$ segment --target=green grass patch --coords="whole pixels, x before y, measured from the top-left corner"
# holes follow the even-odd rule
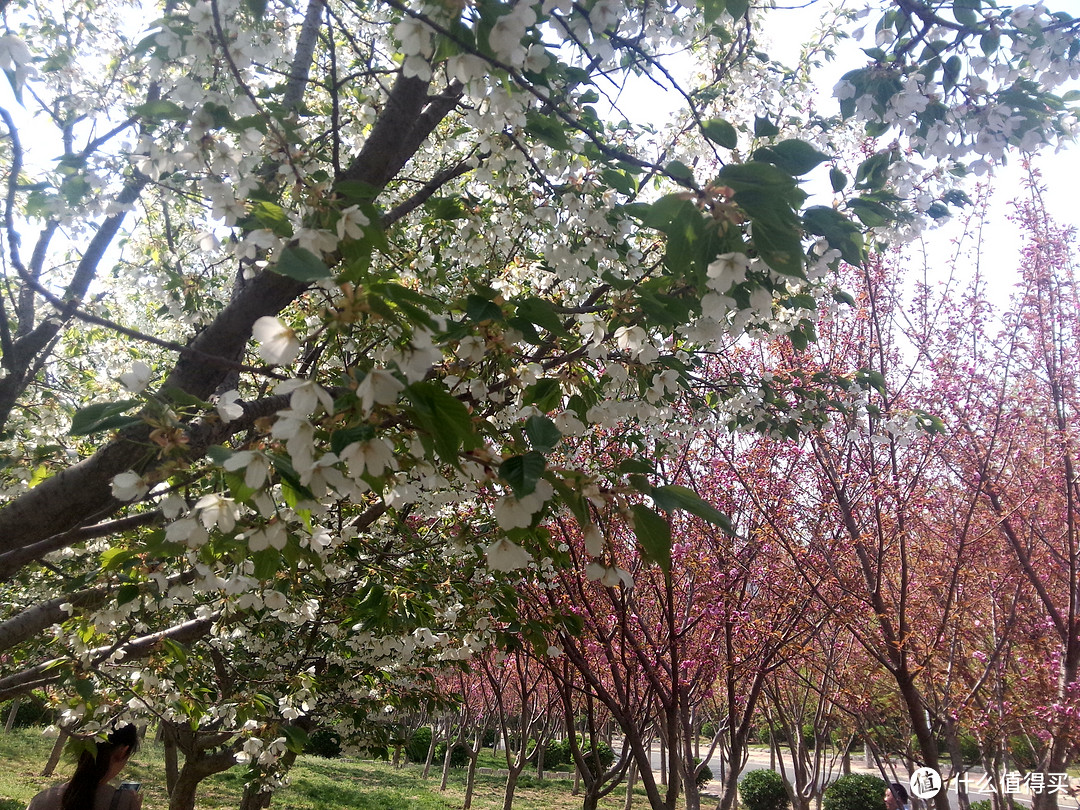
[[[292,810],[454,810],[463,805],[466,770],[452,769],[447,790],[440,793],[441,763],[434,763],[428,780],[422,779],[422,765],[410,764],[396,770],[390,763],[301,756],[290,774],[290,785],[275,795],[271,807]],[[67,779],[75,765],[64,758],[50,779],[39,776],[55,742],[43,736],[39,729],[16,729],[0,738],[0,810],[24,810],[31,797],[44,788]],[[161,745],[146,739],[120,778],[143,783],[143,810],[167,810],[168,802],[164,777],[164,760]],[[515,796],[514,810],[576,810],[581,807],[581,797],[572,795],[570,781],[539,780],[532,769],[521,776]],[[245,769],[238,767],[205,780],[200,786],[196,799],[197,810],[234,810],[238,806],[246,777]],[[502,810],[505,782],[504,776],[477,774],[472,805],[477,810]],[[618,789],[599,805],[602,810],[622,810],[626,791]],[[505,759],[487,749],[481,756],[479,767],[506,768]],[[635,807],[648,807],[640,789],[635,798]]]

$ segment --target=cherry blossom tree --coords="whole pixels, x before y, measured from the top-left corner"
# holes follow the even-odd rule
[[[764,14],[741,0],[656,4],[483,1],[464,5],[263,0],[49,5],[5,2],[0,56],[13,96],[2,108],[4,290],[0,308],[0,410],[6,466],[0,472],[0,573],[5,583],[3,694],[55,682],[74,719],[98,723],[109,710],[184,715],[270,763],[283,752],[278,721],[294,729],[307,691],[339,694],[353,678],[357,709],[343,730],[377,736],[367,700],[393,708],[378,674],[389,660],[469,658],[488,643],[481,622],[512,607],[503,573],[566,562],[544,521],[632,503],[624,534],[654,565],[672,558],[670,514],[709,512],[700,494],[661,487],[636,468],[608,464],[675,445],[705,425],[794,437],[875,378],[802,380],[747,371],[734,348],[769,335],[803,349],[814,339],[816,311],[833,301],[832,270],[864,262],[863,225],[878,238],[907,234],[965,201],[948,171],[1070,134],[1077,121],[1056,88],[1077,73],[1077,21],[1037,5],[974,10],[908,0],[879,6],[875,49],[840,82],[838,116],[824,117],[806,100],[813,80],[804,68],[786,74],[756,44]],[[235,715],[178,687],[176,663],[193,654],[199,679],[224,685],[215,666],[258,672],[280,688],[263,708],[251,682]],[[683,104],[667,125],[639,124],[622,111],[621,86],[640,73]],[[833,158],[863,134],[897,139],[846,173]],[[126,667],[136,706],[113,689],[103,698],[81,684],[104,684]],[[827,171],[833,196],[811,201],[800,181]],[[42,633],[64,642],[65,666],[53,671]],[[688,52],[696,70],[678,79],[666,54]],[[601,457],[575,451],[597,436],[618,445]],[[804,66],[832,55],[829,35],[805,54]],[[301,663],[315,666],[315,682],[291,681]]]
[[[1034,772],[1062,773],[1077,741],[1076,697],[1080,682],[1080,646],[1077,580],[1073,573],[1078,563],[1075,413],[1078,375],[1076,345],[1078,325],[1074,254],[1075,234],[1056,225],[1043,206],[1038,177],[1030,176],[1025,197],[1017,200],[1015,219],[1026,237],[1016,294],[998,332],[978,321],[964,326],[965,340],[942,355],[942,365],[976,367],[978,384],[939,404],[955,427],[956,440],[945,451],[960,482],[977,507],[976,518],[984,530],[998,566],[1024,585],[1007,610],[1013,632],[1002,674],[1008,673],[989,704],[1011,708],[997,718],[1011,728],[998,729],[1006,756],[1026,755]],[[1032,795],[1038,807],[1056,807],[1058,794],[1047,789]],[[1008,743],[1024,740],[1021,750],[1009,752]],[[1006,632],[995,626],[994,635],[1002,637]]]

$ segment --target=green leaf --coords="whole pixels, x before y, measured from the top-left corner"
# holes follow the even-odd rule
[[[275,272],[302,282],[312,282],[327,278],[332,275],[329,269],[322,260],[306,249],[295,246],[288,246],[279,252],[276,263],[271,267]]]
[[[791,175],[772,164],[758,161],[753,161],[741,164],[729,164],[723,167],[718,175],[720,183],[728,186],[737,192],[745,190],[766,191],[774,195],[786,195],[796,188],[796,182]]]
[[[371,184],[360,181],[347,180],[335,183],[333,187],[334,192],[342,197],[347,205],[369,203],[379,196],[381,189]]]
[[[671,194],[663,197],[652,203],[642,220],[643,226],[655,229],[667,234],[674,232],[678,226],[694,216],[700,218],[700,214],[693,202],[683,194]]]
[[[975,12],[980,8],[979,0],[954,0],[952,7],[953,14],[957,22],[964,26],[975,27],[978,23],[978,17]]]
[[[815,149],[803,140],[789,138],[771,146],[762,147],[754,152],[754,159],[765,161],[781,168],[790,175],[797,177],[805,174],[831,157]]]
[[[736,130],[728,121],[718,118],[703,121],[702,128],[703,134],[710,140],[727,149],[736,149],[738,142],[738,138]]]
[[[267,453],[272,465],[282,480],[283,489],[291,488],[293,495],[298,499],[317,500],[309,488],[301,483],[300,477],[288,458],[276,453]],[[295,502],[288,505],[295,507]]]
[[[668,163],[664,170],[666,174],[676,179],[693,182],[694,178],[692,170],[680,161],[673,161]]]
[[[749,8],[749,0],[727,0],[726,5],[727,10],[733,19],[738,20],[746,15]]]
[[[259,581],[269,581],[277,574],[281,566],[282,558],[280,551],[271,548],[267,548],[254,553],[251,556],[254,566],[253,574]]]
[[[563,436],[551,419],[545,416],[534,415],[527,419],[525,425],[525,432],[533,448],[543,453],[550,452],[558,444]]]
[[[73,415],[69,436],[87,435],[104,430],[117,429],[140,422],[138,418],[122,416],[128,411],[143,403],[139,400],[122,400],[114,403],[100,403],[88,406],[79,410]]]
[[[140,589],[138,585],[133,583],[125,583],[118,588],[116,594],[116,599],[117,605],[124,605],[136,599],[140,594]]]
[[[468,214],[465,209],[460,197],[456,195],[441,197],[433,197],[424,203],[424,207],[434,219],[449,221],[468,218]]]
[[[703,18],[706,24],[711,26],[720,16],[726,9],[726,4],[725,0],[698,0],[698,6],[702,9]]]
[[[292,224],[283,208],[272,202],[260,200],[251,204],[248,216],[241,225],[247,230],[254,230],[256,225],[260,228],[268,229],[276,235],[283,238],[291,238],[293,234]]]
[[[869,227],[878,227],[884,225],[896,218],[891,210],[882,203],[862,197],[847,201],[847,205],[864,224]]]
[[[668,512],[678,509],[686,511],[714,525],[718,526],[728,533],[732,534],[732,527],[728,517],[688,488],[677,485],[665,485],[655,489],[652,496],[654,501],[658,507]]]
[[[344,449],[355,443],[368,441],[375,437],[375,430],[372,425],[365,423],[351,427],[334,431],[331,435],[331,451],[336,454],[340,454]]]
[[[832,247],[840,251],[842,259],[849,264],[857,266],[863,262],[863,240],[861,232],[851,221],[835,210],[826,206],[813,206],[804,211],[802,217],[805,229],[810,233],[824,237]]]
[[[611,187],[622,194],[630,196],[637,192],[637,184],[633,176],[625,172],[612,168],[606,168],[601,171],[601,179]]]
[[[415,414],[420,425],[431,437],[435,451],[442,460],[456,466],[459,460],[458,453],[461,448],[471,449],[479,444],[473,430],[471,418],[465,405],[438,383],[423,381],[411,384],[404,392],[413,405]]]
[[[302,729],[293,725],[285,725],[280,727],[283,735],[286,739],[286,747],[295,754],[302,754],[309,742],[309,735]],[[265,0],[260,1],[265,2]]]
[[[830,169],[829,176],[832,189],[834,193],[839,193],[847,186],[848,178],[844,172],[834,167]]]
[[[130,550],[118,547],[112,547],[101,553],[101,567],[102,571],[119,570],[136,555]]]
[[[544,114],[531,109],[526,115],[526,122],[525,131],[553,149],[564,150],[569,149],[569,144],[564,127],[556,117]]]
[[[767,118],[755,116],[754,133],[755,137],[772,137],[779,134],[779,128]]]
[[[888,179],[889,166],[895,161],[892,151],[884,151],[871,156],[862,162],[857,169],[855,179],[856,187],[871,190],[883,188]]]
[[[550,301],[536,297],[530,297],[516,302],[516,316],[556,334],[565,334],[563,322]]]
[[[753,153],[753,157],[757,160],[762,160],[773,164],[794,176],[800,176],[810,171],[821,163],[831,158],[804,141],[796,139],[789,139],[767,147],[760,148]]]
[[[188,653],[185,647],[172,639],[166,638],[161,639],[161,646],[170,657],[182,664],[186,663],[188,657]]]
[[[172,386],[167,387],[160,392],[171,401],[175,405],[203,409],[209,409],[213,407],[210,403],[183,390],[178,387]]]
[[[534,492],[538,481],[546,469],[546,459],[541,452],[533,450],[521,455],[513,456],[505,460],[499,467],[499,477],[510,485],[516,497],[521,498]]]
[[[525,390],[523,399],[525,404],[532,404],[544,412],[550,412],[559,406],[562,401],[562,390],[557,380],[550,378],[544,378],[529,386]]]
[[[188,119],[189,115],[188,111],[171,101],[161,99],[153,101],[149,101],[134,107],[133,112],[137,115],[152,121],[173,120],[179,121]]]
[[[841,290],[834,290],[832,294],[833,299],[838,303],[842,303],[852,307],[856,306],[856,302],[853,296],[848,292]]]
[[[1000,43],[1000,36],[996,33],[991,32],[982,35],[980,38],[980,46],[985,56],[992,56],[998,50]]]
[[[653,466],[649,462],[639,458],[628,458],[620,462],[617,468],[618,472],[625,473],[650,474],[653,472]]]
[[[89,701],[93,698],[95,690],[94,683],[90,679],[84,678],[79,678],[74,683],[75,690],[84,700]]]
[[[641,504],[635,504],[631,507],[635,535],[645,557],[658,565],[665,574],[669,574],[671,569],[671,554],[672,536],[669,522],[651,509]]]
[[[477,323],[488,321],[502,322],[504,318],[502,309],[495,302],[476,294],[468,294],[466,301],[466,314],[470,321]]]
[[[945,63],[943,69],[943,87],[947,90],[955,85],[959,77],[963,64],[961,58],[956,55],[952,55]]]

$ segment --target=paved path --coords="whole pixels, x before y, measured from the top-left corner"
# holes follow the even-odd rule
[[[752,770],[769,769],[772,763],[770,755],[767,751],[760,749],[752,749],[740,776]],[[1080,810],[1080,799],[1061,792],[1058,798],[1058,810]],[[852,772],[866,773],[881,777],[879,769],[865,767],[862,756],[852,756]],[[719,798],[721,787],[719,781],[714,780],[706,785],[702,791],[706,795]],[[987,792],[979,792],[969,787],[968,794],[971,801],[990,800],[994,794]],[[1013,793],[1014,802],[1026,807],[1031,807],[1031,796],[1026,793]],[[714,754],[707,763],[717,778],[721,772],[720,757]],[[654,747],[652,754],[652,764],[659,780],[660,759],[658,747]],[[907,787],[907,777],[902,764],[897,770],[896,779]],[[955,789],[949,789],[950,807],[957,810],[958,804]],[[838,762],[836,770],[829,780],[831,782],[840,775]],[[981,769],[978,774],[973,774],[969,777],[974,783],[981,774]],[[779,762],[775,768],[779,771]]]

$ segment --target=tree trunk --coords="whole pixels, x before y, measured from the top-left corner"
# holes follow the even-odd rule
[[[10,733],[12,729],[19,709],[22,701],[22,696],[16,696],[12,701],[5,727],[5,734]]]
[[[637,772],[636,763],[630,762],[627,778],[627,784],[624,805],[624,810],[632,810],[633,800],[633,791],[636,780]]]
[[[436,745],[438,724],[433,721],[431,725],[431,736],[422,774],[422,778],[426,779],[429,777],[435,749]]]
[[[48,761],[40,776],[47,777],[52,775],[61,757],[66,742],[70,735],[66,729],[61,728]]]
[[[465,793],[462,810],[470,810],[474,789],[476,768],[478,760],[478,750],[470,754],[467,773]]]
[[[167,726],[162,725],[162,741],[163,745],[165,777],[167,793],[171,796],[175,788],[179,775],[178,755],[176,739]]]
[[[513,810],[513,800],[516,787],[522,769],[520,766],[515,768],[511,768],[508,775],[504,795],[503,810]]]
[[[202,778],[195,770],[186,766],[181,770],[174,785],[169,797],[169,810],[194,810],[197,787]]]
[[[732,810],[736,804],[738,785],[739,769],[733,761],[723,782],[723,788],[721,796],[717,806],[717,810]]]
[[[666,786],[668,785],[668,770],[667,747],[664,737],[661,735],[659,739],[660,755],[660,774],[661,772],[660,784]]]
[[[450,766],[453,744],[452,738],[448,736],[446,742],[446,748],[443,761],[441,779],[439,790],[443,792],[447,789]]]

